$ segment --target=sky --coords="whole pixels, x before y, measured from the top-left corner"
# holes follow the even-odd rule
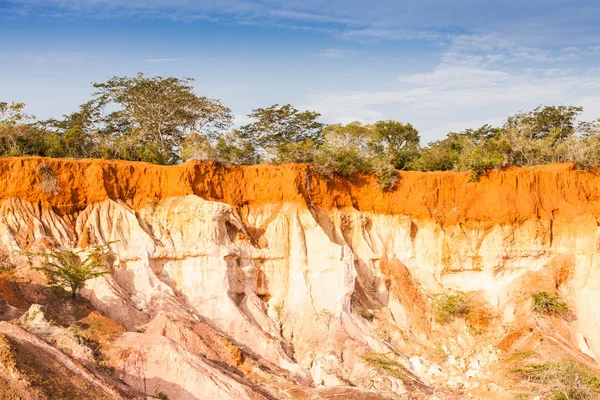
[[[245,124],[251,109],[289,103],[296,107],[320,112],[325,123],[372,122],[387,118],[411,123],[419,130],[423,144],[443,138],[448,132],[500,123],[509,115],[541,105],[575,105],[584,107],[583,120],[600,119],[600,5],[598,0],[453,0],[205,0],[0,0],[0,101],[18,101],[28,103],[27,112],[41,119],[66,115],[91,98],[93,82],[102,82],[114,76],[131,76],[140,71],[161,76],[194,77],[197,94],[218,98],[233,111],[237,124]]]

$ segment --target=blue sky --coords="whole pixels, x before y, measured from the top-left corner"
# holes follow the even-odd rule
[[[134,75],[137,71],[195,78],[197,93],[219,98],[234,111],[238,123],[246,122],[245,116],[254,108],[286,103],[320,112],[325,122],[375,121],[382,118],[411,122],[421,133],[423,143],[441,138],[448,132],[502,121],[509,114],[539,105],[568,104],[585,106],[584,120],[600,118],[600,1],[559,0],[499,1],[477,0],[387,0],[373,1],[351,0],[221,0],[205,1],[178,0],[0,0],[0,101],[26,101],[30,113],[43,118],[69,113],[90,98],[91,84],[118,75]]]

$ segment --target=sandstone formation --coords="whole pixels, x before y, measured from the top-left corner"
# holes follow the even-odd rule
[[[13,323],[0,322],[0,333],[39,347],[48,346],[67,368],[80,368],[82,377],[106,398],[166,394],[171,399],[335,399],[458,398],[469,395],[479,398],[514,398],[516,387],[508,375],[505,358],[517,350],[533,351],[543,360],[569,358],[595,369],[600,358],[600,176],[566,164],[492,172],[478,182],[469,182],[469,174],[401,172],[397,190],[383,194],[373,178],[362,176],[326,181],[313,174],[307,165],[229,167],[193,162],[171,167],[98,160],[52,160],[36,158],[0,159],[0,244],[18,264],[12,284],[0,285],[0,315]],[[45,301],[26,285],[44,286],[44,279],[18,251],[27,249],[80,248],[109,242],[115,257],[109,274],[88,282],[81,295],[105,318],[121,328],[107,336],[99,351],[102,361],[63,337],[66,324],[25,316],[15,321],[32,303]],[[466,292],[490,310],[491,322],[477,316],[443,325],[436,323],[432,311],[436,293]],[[531,313],[531,293],[538,291],[560,294],[574,311],[570,318],[541,317]],[[59,189],[44,192],[39,166],[51,167]],[[17,328],[30,336],[15,334]]]

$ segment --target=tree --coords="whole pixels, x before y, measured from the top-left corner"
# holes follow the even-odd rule
[[[230,110],[218,100],[196,95],[193,91],[192,79],[171,77],[149,76],[140,73],[135,77],[114,77],[106,82],[92,84],[96,89],[95,100],[101,108],[111,104],[119,106],[119,110],[110,114],[103,122],[115,131],[115,140],[121,147],[117,146],[117,152],[129,159],[137,158],[141,160],[173,165],[180,160],[180,149],[185,138],[192,133],[201,134],[214,139],[221,130],[231,125],[233,117]]]
[[[23,111],[26,105],[24,103],[12,102],[0,102],[0,154],[8,156],[43,155],[47,146],[42,136],[32,126],[33,117],[26,114]]]
[[[44,272],[50,280],[50,286],[54,287],[67,288],[74,299],[81,288],[82,289],[86,281],[110,273],[104,269],[106,264],[105,259],[110,253],[108,249],[111,243],[101,246],[95,246],[85,249],[77,251],[67,250],[58,250],[45,253],[35,253],[27,252],[24,254],[42,257],[45,259],[43,266],[32,268]]]
[[[256,121],[239,128],[243,135],[258,147],[261,157],[267,161],[284,162],[308,162],[311,158],[306,156],[306,150],[316,148],[321,142],[321,131],[325,125],[317,120],[321,114],[310,111],[300,111],[289,104],[281,106],[276,104],[266,108],[259,108],[254,110],[248,116]],[[304,147],[304,151],[298,151],[299,147]]]
[[[470,171],[472,175],[472,180],[477,181],[490,169],[502,166],[509,156],[510,150],[502,128],[495,128],[487,124],[477,129],[467,129],[459,133],[453,132],[449,133],[446,139],[432,143],[422,151],[420,158],[411,163],[411,167],[424,171],[447,170]]]
[[[393,154],[388,153],[387,148],[391,145],[386,137],[373,125],[364,125],[358,122],[354,122],[346,125],[336,124],[327,126],[323,131],[322,136],[323,142],[316,153],[313,166],[318,173],[326,178],[331,178],[334,174],[345,176],[358,172],[366,174],[372,174],[377,178],[381,189],[385,191],[396,188],[398,174],[395,168]],[[395,123],[395,121],[381,121],[380,127],[382,131],[386,128]]]
[[[563,140],[567,138],[575,132],[576,124],[575,125],[576,117],[583,111],[583,107],[569,106],[540,106],[532,110],[521,112],[508,118],[504,125],[505,129],[515,129],[522,135],[534,139],[541,139],[550,136],[558,140]]]
[[[102,117],[102,111],[96,102],[90,101],[81,105],[77,111],[65,116],[60,120],[52,119],[38,122],[37,126],[43,133],[48,143],[47,156],[54,157],[68,157],[72,158],[99,157],[105,155],[101,148],[104,143],[103,138],[99,130]]]
[[[372,127],[372,138],[370,143],[374,151],[381,152],[388,154],[392,163],[396,169],[406,169],[410,163],[419,156],[419,144],[420,138],[417,130],[409,123],[405,124],[397,121],[389,120],[376,122]]]

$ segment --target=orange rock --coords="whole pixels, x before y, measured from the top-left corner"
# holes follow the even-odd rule
[[[600,218],[600,176],[591,172],[576,171],[572,164],[557,164],[527,169],[511,168],[504,171],[493,171],[479,182],[469,182],[470,173],[442,172],[400,172],[399,186],[395,191],[383,193],[373,177],[357,175],[347,178],[335,178],[329,181],[319,178],[304,164],[271,166],[267,165],[228,167],[212,163],[189,162],[178,166],[162,166],[145,163],[101,160],[73,160],[32,158],[4,158],[0,160],[0,167],[3,173],[0,179],[1,199],[16,197],[44,206],[49,205],[60,215],[71,214],[81,210],[87,205],[110,198],[123,200],[135,209],[167,197],[194,194],[208,200],[221,201],[237,207],[287,202],[318,206],[324,209],[354,207],[361,211],[371,211],[381,214],[402,214],[417,218],[433,218],[444,226],[457,224],[476,225],[478,229],[499,224],[516,223],[532,218],[551,219],[558,216],[568,221],[586,212]],[[60,189],[58,194],[42,190],[40,169],[43,164],[47,166],[55,173]]]

